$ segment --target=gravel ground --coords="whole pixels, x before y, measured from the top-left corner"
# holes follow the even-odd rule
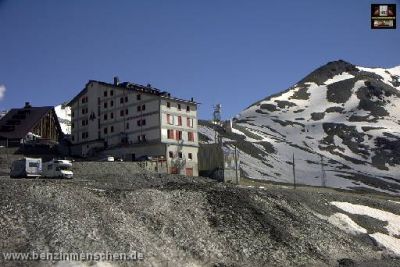
[[[400,261],[386,256],[367,235],[352,236],[321,219],[317,214],[328,216],[340,210],[328,203],[332,201],[345,201],[362,204],[400,214],[398,204],[388,201],[383,197],[376,198],[366,195],[301,189],[267,188],[262,189],[222,184],[205,178],[154,174],[146,172],[136,165],[125,163],[88,163],[82,162],[74,164],[75,178],[71,180],[29,179],[11,179],[7,177],[0,177],[0,252],[28,252],[32,251],[49,252],[128,252],[137,251],[144,254],[144,260],[133,263],[113,261],[110,266],[305,266],[393,266],[400,266]],[[40,262],[0,261],[1,266],[91,266],[91,262],[80,263]],[[357,222],[372,229],[381,229],[380,221],[360,217]]]

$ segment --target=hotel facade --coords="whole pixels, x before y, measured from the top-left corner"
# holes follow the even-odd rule
[[[150,157],[165,161],[168,173],[175,173],[194,176],[198,176],[198,160],[197,103],[192,100],[186,100],[173,97],[167,92],[154,88],[149,85],[145,86],[128,82],[121,83],[115,76],[113,83],[90,80],[81,92],[72,99],[68,105],[71,107],[71,130],[72,154],[85,157],[95,155],[100,152],[130,160],[145,159]]]

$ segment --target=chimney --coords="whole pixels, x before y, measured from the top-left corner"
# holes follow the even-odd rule
[[[31,108],[32,106],[31,107],[30,102],[25,102],[25,104],[24,108]]]
[[[115,86],[119,85],[120,82],[118,76],[114,76],[114,84]]]
[[[152,86],[149,82],[147,85],[148,88],[152,88]]]
[[[191,102],[194,102],[194,98],[192,96],[191,98]]]

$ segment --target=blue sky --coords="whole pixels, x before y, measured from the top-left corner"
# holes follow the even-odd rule
[[[375,2],[359,0],[355,1],[335,0],[304,1],[294,0],[281,1],[209,0],[199,1],[183,0],[111,1],[47,0],[0,0],[0,83],[7,89],[0,103],[0,110],[22,106],[25,101],[30,101],[34,106],[55,105],[70,99],[81,90],[89,79],[112,81],[113,76],[118,75],[120,80],[152,85],[183,98],[193,97],[201,103],[199,118],[211,118],[212,104],[221,103],[224,118],[232,117],[252,103],[271,94],[284,90],[298,81],[311,71],[329,61],[343,59],[357,65],[389,67],[400,65],[400,26],[398,21],[397,30],[370,30],[370,4]],[[388,1],[397,4],[397,14],[399,17],[400,1]]]

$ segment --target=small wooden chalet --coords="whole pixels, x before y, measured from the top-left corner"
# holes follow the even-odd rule
[[[7,146],[18,146],[21,144],[21,140],[26,140],[28,136],[33,136],[43,140],[46,140],[52,142],[57,142],[61,139],[63,135],[54,107],[50,106],[40,107],[33,107],[26,101],[24,108],[19,108],[11,109],[5,116],[0,119],[0,145]]]

